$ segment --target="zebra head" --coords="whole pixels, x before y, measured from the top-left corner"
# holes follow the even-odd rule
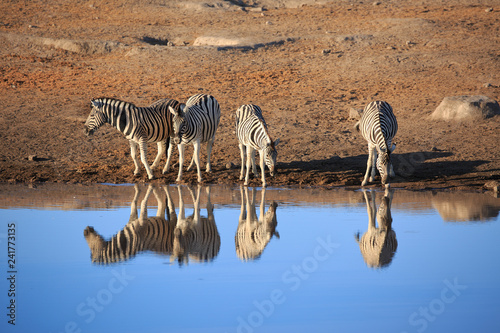
[[[388,186],[387,182],[390,174],[391,167],[391,163],[390,158],[391,150],[386,150],[381,148],[378,154],[378,156],[376,162],[376,166],[380,174],[382,184]]]
[[[101,256],[103,250],[106,246],[106,242],[101,235],[96,232],[93,227],[87,226],[84,231],[84,236],[91,251],[91,256],[92,262],[103,262],[102,254]]]
[[[279,144],[280,140],[279,138],[273,142],[272,140],[268,143],[264,149],[264,156],[265,163],[268,167],[270,171],[270,175],[273,176],[277,170],[276,163],[277,165],[277,154],[276,146]]]
[[[184,104],[180,104],[178,109],[175,109],[170,106],[169,107],[169,111],[172,113],[173,117],[173,122],[172,120],[173,125],[174,143],[176,144],[180,144],[182,140],[182,134],[184,133],[185,121],[185,111],[186,105]]]
[[[104,103],[103,99],[99,98],[100,99],[92,99],[91,104],[92,109],[85,123],[84,133],[88,136],[92,135],[100,126],[107,122],[107,118],[103,111]]]

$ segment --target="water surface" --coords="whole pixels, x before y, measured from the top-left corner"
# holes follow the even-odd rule
[[[500,332],[500,288],[499,200],[487,194],[465,194],[395,191],[298,190],[227,187],[146,186],[67,186],[43,185],[36,188],[6,185],[0,190],[2,269],[2,332],[284,332],[358,332],[362,331],[389,332]],[[11,258],[13,266],[9,267],[8,237],[15,237]],[[15,314],[15,326],[8,323],[10,313]],[[7,309],[13,299],[16,310]]]

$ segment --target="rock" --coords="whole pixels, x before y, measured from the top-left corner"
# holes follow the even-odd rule
[[[440,104],[431,115],[431,119],[453,120],[478,119],[486,119],[500,114],[500,107],[498,102],[486,96],[477,95],[479,96],[461,96],[445,97]]]
[[[489,8],[485,9],[485,12],[492,12],[493,10],[493,8]]]
[[[228,162],[226,165],[226,169],[228,170],[233,169],[235,165],[231,162]]]
[[[29,161],[37,161],[38,159],[37,155],[29,155],[28,158]]]
[[[359,120],[361,117],[361,115],[363,110],[361,109],[350,108],[349,111],[349,119]]]
[[[500,183],[497,181],[490,181],[486,183],[485,182],[484,186],[486,189],[490,189],[497,193],[499,192]]]

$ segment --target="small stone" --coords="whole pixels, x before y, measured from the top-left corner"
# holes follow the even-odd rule
[[[434,146],[434,147],[431,148],[432,153],[433,152],[436,152],[440,150],[438,148]]]
[[[322,54],[326,55],[331,53],[331,49],[323,49],[322,52]]]
[[[483,87],[487,88],[492,87],[492,84],[490,83],[485,83],[484,82]]]
[[[273,23],[269,21],[266,21],[266,25],[272,25]]]
[[[29,155],[28,158],[29,161],[37,161],[38,159],[37,155]]]
[[[488,181],[488,182],[484,184],[484,186],[486,189],[490,189],[494,191],[494,192],[498,192],[498,191],[500,184],[498,181]]]
[[[373,6],[377,6],[381,4],[381,2],[377,1],[376,1],[372,3]]]
[[[492,12],[493,10],[493,8],[489,8],[485,9],[485,12]]]
[[[228,170],[233,169],[235,165],[231,162],[228,162],[226,165],[226,169]]]

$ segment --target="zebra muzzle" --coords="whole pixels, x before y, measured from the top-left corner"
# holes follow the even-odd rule
[[[84,134],[87,136],[93,135],[94,131],[95,130],[90,130],[90,129],[86,127],[84,130]]]

